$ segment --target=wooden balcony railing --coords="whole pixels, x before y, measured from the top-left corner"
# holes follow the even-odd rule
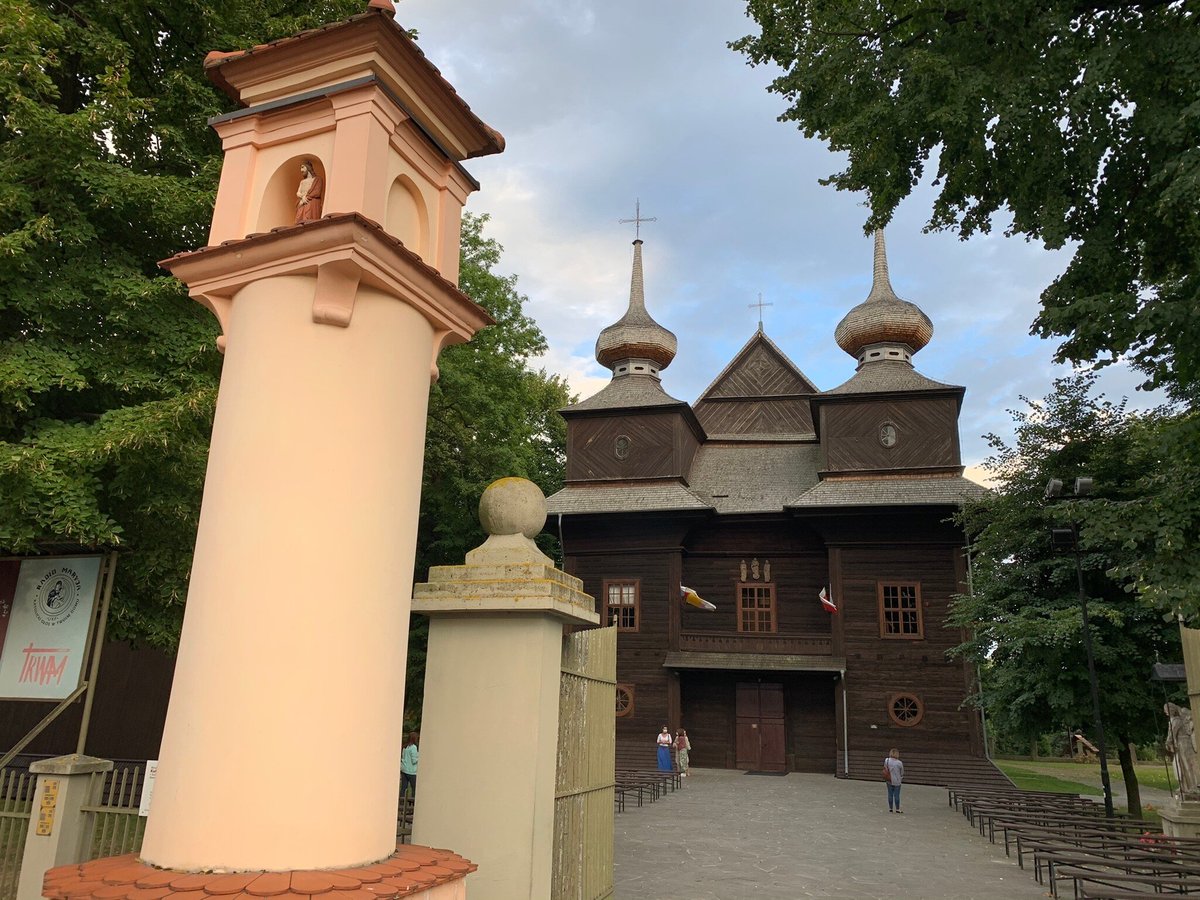
[[[809,655],[831,656],[831,638],[824,636],[803,636],[748,633],[680,632],[679,651]]]

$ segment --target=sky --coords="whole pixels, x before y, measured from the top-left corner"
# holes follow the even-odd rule
[[[693,402],[758,329],[758,294],[762,294],[764,330],[819,389],[832,389],[853,375],[855,363],[832,339],[839,318],[868,296],[873,243],[864,233],[864,197],[820,185],[818,180],[843,168],[844,158],[777,118],[786,108],[784,99],[765,90],[778,70],[750,66],[726,44],[756,29],[738,0],[405,0],[397,3],[397,23],[418,30],[420,46],[478,115],[507,138],[504,154],[467,161],[466,168],[482,185],[466,208],[492,217],[485,233],[505,247],[499,270],[513,275],[550,347],[536,365],[563,376],[582,399],[600,390],[611,376],[593,357],[597,333],[622,316],[628,302],[634,226],[619,221],[633,217],[640,198],[642,216],[657,218],[642,227],[647,310],[678,337],[678,355],[663,375],[664,390],[679,399]],[[934,380],[967,386],[960,422],[964,464],[977,466],[990,452],[983,434],[1013,435],[1009,409],[1021,406],[1020,396],[1041,398],[1068,368],[1051,363],[1056,343],[1029,336],[1041,292],[1065,268],[1070,256],[1003,233],[1003,225],[963,243],[954,233],[923,233],[934,194],[927,182],[902,204],[886,232],[892,283],[898,295],[919,305],[934,322],[933,341],[913,359],[917,369]],[[1109,397],[1130,396],[1133,409],[1154,406],[1163,398],[1135,391],[1140,377],[1124,367],[1109,367],[1099,385]]]

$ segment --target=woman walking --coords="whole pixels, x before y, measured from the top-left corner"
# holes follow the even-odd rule
[[[401,784],[400,793],[401,797],[405,796],[410,785],[415,799],[417,769],[419,760],[419,733],[414,731],[409,734],[402,751],[401,768]]]
[[[668,772],[673,772],[671,757],[671,748],[674,742],[667,725],[663,725],[660,733],[657,738],[657,767],[659,771]]]
[[[903,764],[900,759],[898,749],[892,748],[884,762],[884,769],[888,776],[887,783],[889,812],[902,813],[900,797],[904,768]]]
[[[690,742],[687,736],[686,730],[681,728],[676,736],[675,746],[677,753],[678,764],[681,777],[687,777],[689,770],[689,762]]]

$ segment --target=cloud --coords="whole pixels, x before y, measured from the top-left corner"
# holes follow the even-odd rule
[[[842,168],[845,160],[777,118],[785,102],[764,90],[777,71],[750,67],[725,44],[755,29],[738,4],[707,0],[681,5],[615,0],[513,0],[509,2],[408,0],[397,10],[400,24],[419,28],[421,46],[482,118],[507,136],[507,152],[467,163],[483,187],[468,206],[493,215],[487,232],[505,246],[501,268],[514,274],[551,346],[542,364],[560,373],[585,397],[607,382],[610,373],[591,358],[597,333],[622,315],[628,298],[632,226],[620,225],[640,198],[644,214],[659,219],[643,227],[647,307],[679,339],[679,355],[664,375],[664,388],[673,396],[693,401],[755,331],[758,317],[748,306],[763,294],[765,331],[821,389],[849,379],[856,363],[832,342],[835,325],[870,289],[872,245],[861,229],[867,214],[859,197],[821,186],[818,180]],[[1070,251],[1050,252],[997,230],[962,242],[953,234],[923,232],[934,193],[924,184],[900,207],[887,233],[893,283],[899,295],[920,305],[935,323],[934,340],[914,360],[929,378],[967,386],[960,422],[964,461],[977,464],[988,452],[983,433],[1012,434],[1010,410],[1021,396],[1042,397],[1065,368],[1051,362],[1055,344],[1028,335],[1043,290],[1066,266]],[[1131,392],[1139,378],[1116,366],[1104,373],[1100,384],[1116,396]],[[1134,404],[1151,405],[1161,398],[1141,395]]]

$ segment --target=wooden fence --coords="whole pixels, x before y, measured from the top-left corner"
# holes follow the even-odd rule
[[[560,684],[559,729],[555,810],[555,838],[552,883],[552,900],[602,900],[613,896],[614,783],[615,771],[616,627],[580,631],[564,638]]]
[[[132,766],[105,772],[91,773],[86,803],[80,809],[85,818],[84,827],[90,831],[91,837],[86,843],[88,857],[84,861],[140,851],[144,834],[147,818],[139,815],[142,790],[144,786],[145,775],[143,766]]]

